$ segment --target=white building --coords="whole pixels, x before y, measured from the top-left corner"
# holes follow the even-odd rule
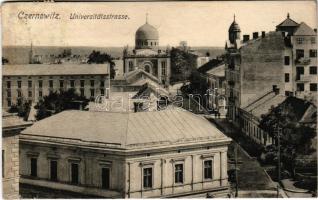
[[[187,197],[206,197],[208,193],[218,197],[225,197],[229,192],[229,187],[227,173],[227,146],[231,140],[205,119],[187,111],[179,109],[163,110],[165,111],[126,113],[71,111],[66,111],[37,122],[31,127],[22,132],[20,139],[20,163],[21,183],[53,189],[106,198]]]

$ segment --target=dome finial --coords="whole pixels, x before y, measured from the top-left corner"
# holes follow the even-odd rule
[[[234,15],[234,23],[235,21],[235,13]]]
[[[288,18],[290,18],[290,14],[288,12],[287,17]]]
[[[148,23],[148,13],[146,13],[146,23]]]

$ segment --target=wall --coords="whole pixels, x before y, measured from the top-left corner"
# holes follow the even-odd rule
[[[284,41],[280,33],[274,32],[270,32],[265,38],[261,38],[252,41],[245,46],[241,47],[241,59],[240,74],[242,82],[241,83],[241,98],[240,107],[244,107],[257,98],[263,95],[267,92],[272,90],[272,86],[275,85],[279,88],[281,93],[284,94],[284,48]]]
[[[126,164],[127,165],[126,170],[127,184],[126,189],[127,193],[126,197],[131,198],[164,197],[180,196],[187,193],[203,192],[203,196],[206,196],[206,190],[212,191],[213,190],[222,190],[228,186],[227,177],[227,147],[211,148],[209,149],[205,148],[197,149],[189,149],[181,150],[180,154],[176,151],[168,152],[167,153],[127,159]],[[143,188],[142,181],[142,173],[143,167],[153,167],[153,187],[150,189]],[[184,167],[184,184],[174,184],[174,164],[178,163],[183,163]],[[213,180],[203,180],[203,161],[213,159]]]
[[[92,195],[111,197],[115,191],[120,191],[124,190],[124,181],[125,177],[123,159],[101,151],[87,150],[81,148],[61,146],[55,146],[44,144],[44,145],[28,143],[22,141],[20,150],[20,173],[22,177],[28,179],[28,184],[38,185],[41,181],[52,182],[52,186],[58,187],[57,189],[78,192],[77,187],[81,187],[80,192],[86,193],[85,188],[92,188],[97,189]],[[101,189],[101,168],[106,165],[111,168],[111,181],[110,190]],[[79,184],[74,187],[69,187],[71,179],[70,170],[70,166],[73,161],[79,164]],[[50,160],[57,160],[58,166],[57,175],[58,177],[58,181],[50,181]],[[38,169],[36,178],[30,177],[31,168],[30,157],[37,157],[37,165]],[[51,184],[44,183],[50,187]],[[118,192],[114,194],[119,195]]]
[[[3,171],[3,177],[2,181],[3,187],[3,198],[8,199],[15,199],[19,198],[19,146],[18,135],[16,134],[8,134],[6,133],[4,137],[3,135],[2,142],[2,151],[4,160],[2,160],[4,168]]]

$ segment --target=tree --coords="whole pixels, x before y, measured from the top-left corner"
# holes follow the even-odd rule
[[[88,62],[89,64],[94,63],[100,64],[109,63],[110,65],[110,78],[113,79],[114,79],[116,73],[114,67],[115,67],[114,58],[110,55],[106,53],[102,53],[99,51],[92,50],[94,51],[89,55],[87,63]]]
[[[171,51],[171,82],[174,82],[188,80],[192,72],[196,70],[196,61],[197,57],[194,55],[186,51],[176,48],[172,48]]]
[[[35,107],[37,110],[36,119],[39,120],[43,119],[57,113],[61,112],[65,110],[74,109],[79,109],[77,103],[78,102],[82,103],[82,107],[85,107],[88,103],[89,100],[79,95],[75,92],[75,89],[70,89],[66,91],[56,92],[52,92],[47,96],[44,97],[43,100],[39,101]]]
[[[21,117],[25,120],[27,120],[31,107],[30,103],[25,100],[26,99],[22,99],[24,98],[18,100],[16,105],[12,105],[8,111],[10,113],[17,113],[19,117]]]
[[[296,157],[300,155],[306,155],[311,154],[313,150],[311,147],[311,140],[316,136],[316,132],[315,128],[299,123],[299,121],[304,112],[308,107],[308,103],[297,99],[294,97],[288,97],[285,101],[276,107],[272,107],[268,115],[263,115],[260,124],[260,128],[266,131],[269,135],[275,139],[277,139],[279,134],[275,131],[276,127],[282,128],[282,133],[280,134],[281,148],[281,159],[284,165],[289,171],[294,172],[295,162]],[[277,148],[269,150],[276,155]],[[264,153],[270,153],[269,151]]]

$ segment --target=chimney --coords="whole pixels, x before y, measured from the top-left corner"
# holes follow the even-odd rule
[[[265,36],[265,31],[262,31],[261,34],[262,38],[266,37]]]
[[[273,93],[274,91],[275,95],[278,95],[280,90],[277,86],[278,85],[273,85]]]
[[[257,39],[258,37],[258,32],[253,32],[253,39]]]
[[[249,41],[250,37],[249,35],[243,35],[243,42],[245,42]]]

